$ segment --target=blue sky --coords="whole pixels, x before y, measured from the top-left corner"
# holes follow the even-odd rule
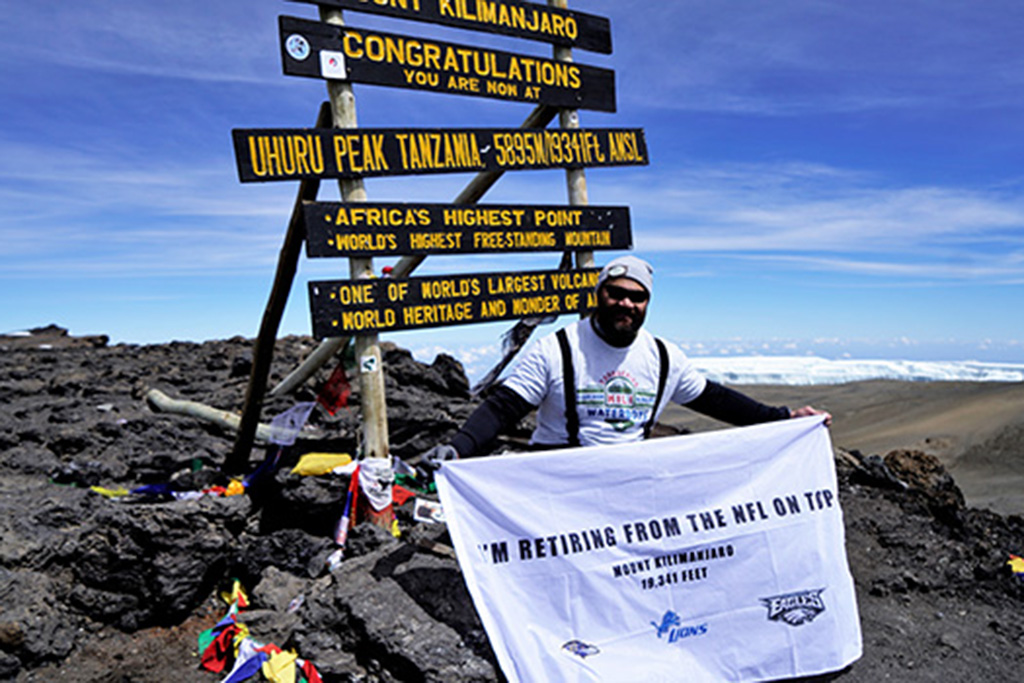
[[[588,170],[590,203],[631,206],[636,252],[657,268],[649,327],[697,354],[783,353],[918,359],[1024,361],[1024,51],[1024,6],[1011,0],[903,2],[586,0],[569,6],[611,18],[615,51],[610,57],[576,50],[575,61],[611,68],[617,73],[618,113],[581,112],[583,126],[644,127],[651,159],[649,167]],[[315,19],[315,6],[268,0],[164,3],[36,0],[13,8],[0,28],[0,333],[56,322],[77,334],[107,333],[116,342],[156,342],[256,335],[296,189],[292,183],[241,185],[237,179],[229,132],[232,128],[311,126],[326,91],[323,82],[282,76],[275,27],[279,13]],[[361,126],[514,127],[531,105],[356,85]],[[429,358],[435,348],[457,353],[478,373],[509,322],[382,335]],[[347,12],[347,23],[543,56],[551,55],[546,45]],[[565,203],[562,170],[509,173],[484,201],[512,203]],[[469,177],[382,178],[366,182],[371,200],[450,201]],[[558,255],[430,257],[416,274],[499,270],[555,267]],[[309,333],[305,280],[345,276],[344,263],[303,258],[281,333]],[[325,182],[321,199],[337,199],[334,183]]]

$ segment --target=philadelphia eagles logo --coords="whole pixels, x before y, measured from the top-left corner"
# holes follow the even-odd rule
[[[813,620],[826,609],[820,594],[826,589],[822,588],[813,590],[797,592],[766,598],[761,598],[761,602],[768,610],[768,619],[774,621],[781,621],[791,626],[800,626]]]

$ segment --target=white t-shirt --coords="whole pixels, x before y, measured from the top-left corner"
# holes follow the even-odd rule
[[[682,351],[673,344],[666,343],[669,356],[669,369],[663,398],[659,406],[655,406],[660,369],[659,354],[654,337],[642,328],[633,344],[624,348],[611,346],[598,336],[589,318],[578,321],[566,328],[572,358],[576,388],[580,444],[585,446],[642,440],[646,424],[653,409],[658,416],[670,400],[683,404],[696,398],[705,390],[706,380],[695,369]],[[568,443],[565,413],[564,376],[559,345],[555,333],[538,340],[514,368],[503,384],[537,407],[537,426],[531,438],[531,444],[563,445]]]

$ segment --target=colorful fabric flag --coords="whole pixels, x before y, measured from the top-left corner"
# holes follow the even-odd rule
[[[392,491],[392,499],[395,505],[403,505],[411,498],[415,497],[416,493],[401,486],[395,485]]]
[[[234,667],[223,680],[222,683],[241,683],[260,671],[263,664],[268,658],[265,653],[257,651],[255,643],[250,638],[245,638],[240,643]]]
[[[236,658],[238,657],[241,646],[243,642],[250,638],[250,632],[248,627],[246,624],[236,621],[238,629],[234,636],[234,653]]]
[[[262,479],[263,477],[273,473],[276,469],[280,460],[283,451],[283,447],[279,447],[268,453],[254,471],[247,475],[243,480],[243,485],[247,488],[254,483]]]
[[[333,417],[339,408],[347,407],[351,391],[351,386],[344,367],[345,362],[342,358],[317,397],[317,402]]]
[[[346,500],[342,515],[339,519],[334,532],[334,538],[335,542],[339,547],[344,548],[355,507],[358,494],[360,467],[357,467],[351,478],[346,496]]]
[[[237,604],[238,607],[245,608],[249,606],[248,598],[246,593],[239,580],[235,579],[233,582],[231,591],[227,592],[222,592],[220,596],[228,605]]]
[[[361,462],[360,469],[359,485],[362,493],[366,497],[372,508],[378,512],[382,512],[392,504],[393,500],[392,491],[395,475],[389,458],[368,458]]]
[[[234,637],[239,631],[237,624],[231,623],[216,635],[212,641],[202,653],[200,662],[202,667],[214,673],[220,673],[224,671],[230,661],[234,660]]]
[[[168,496],[172,494],[172,487],[170,483],[159,483],[155,484],[144,485],[131,490],[131,494],[140,495],[163,496]]]
[[[248,599],[240,581],[235,580],[230,591],[221,592],[220,597],[229,604],[228,613],[216,624],[199,635],[198,642],[202,667],[217,674],[229,670],[221,683],[242,683],[262,671],[265,678],[276,683],[323,683],[312,663],[299,659],[294,651],[284,652],[275,644],[262,644],[251,638],[248,626],[236,620],[241,606],[248,606]]]
[[[299,669],[306,683],[323,683],[318,671],[313,664],[313,663],[307,660],[298,660]]]
[[[125,488],[120,486],[115,488],[106,488],[98,486],[93,486],[89,488],[94,492],[109,498],[115,498],[129,495],[130,491]]]
[[[352,457],[345,453],[309,453],[302,455],[290,473],[308,476],[328,474],[338,467],[342,467],[352,462]]]
[[[269,440],[273,443],[283,446],[292,446],[315,406],[315,402],[306,402],[298,404],[274,417],[271,422]]]
[[[396,483],[414,491],[433,494],[436,493],[436,486],[433,481],[426,482],[411,475],[400,473],[396,473]],[[398,472],[397,466],[395,471]]]
[[[200,654],[206,651],[216,637],[230,624],[234,624],[234,615],[229,613],[211,628],[204,631],[198,636],[198,650]]]
[[[279,651],[269,657],[262,667],[262,674],[266,679],[275,683],[295,683],[296,679],[296,664],[297,654],[293,651]]]
[[[1014,575],[1020,580],[1024,581],[1024,558],[1011,554],[1010,559],[1007,563],[1010,567]]]

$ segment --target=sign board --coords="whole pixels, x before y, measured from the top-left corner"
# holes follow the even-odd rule
[[[452,43],[281,16],[278,23],[284,74],[497,99],[528,102],[566,108],[615,112],[615,80],[613,71],[597,67]]]
[[[513,252],[631,249],[630,215],[627,207],[490,205],[379,203],[305,202],[304,207],[307,255],[311,257],[376,256]]]
[[[800,680],[842,668],[861,656],[863,648],[854,585],[847,563],[843,520],[830,439],[820,416],[648,441],[449,461],[435,475],[446,521],[466,584],[507,681],[678,681],[695,682]]]
[[[626,166],[647,165],[648,159],[643,129],[606,128],[602,129],[358,129],[308,129],[233,129],[232,134],[238,171],[241,182],[279,181],[312,178],[340,178],[533,169]]]
[[[371,332],[438,327],[572,313],[583,313],[596,307],[595,287],[599,273],[597,269],[469,274],[400,279],[312,281],[308,284],[314,336],[319,338]]]
[[[545,42],[607,54],[612,53],[610,22],[605,17],[516,0],[291,0],[326,6],[378,14]]]

